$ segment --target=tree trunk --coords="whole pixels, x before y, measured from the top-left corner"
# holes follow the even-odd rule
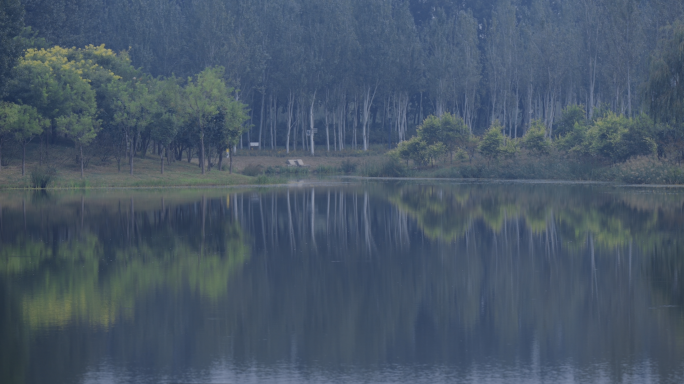
[[[200,156],[201,170],[203,176],[205,173],[205,163],[204,165],[205,159],[204,138],[203,126],[202,125],[201,118],[199,122],[200,126],[200,142],[201,152]]]
[[[84,166],[83,153],[82,144],[79,144],[80,154],[81,172],[81,177],[83,180],[84,176]]]
[[[628,66],[627,76],[627,80],[628,100],[628,117],[631,118],[632,116],[632,106],[631,85],[631,76],[630,69]]]
[[[232,174],[233,167],[232,166],[233,160],[233,156],[234,152],[233,151],[229,151],[229,173]]]
[[[289,153],[290,145],[290,140],[292,125],[294,105],[294,95],[292,91],[290,91],[288,97],[287,114],[288,112],[287,123],[286,146],[286,153]],[[232,163],[232,155],[231,157],[231,165]]]
[[[129,147],[128,152],[129,157],[129,161],[130,175],[133,175],[133,154],[134,152],[133,147],[133,143],[131,140]]]
[[[159,153],[161,165],[161,173],[163,176],[164,172],[164,163],[163,154],[163,150],[160,150],[158,151]]]
[[[2,170],[2,143],[3,145],[2,141],[3,141],[0,137],[0,173]]]
[[[258,149],[260,152],[261,148],[262,137],[263,123],[264,118],[265,100],[265,90],[262,94],[261,103],[260,117],[259,132],[258,137],[259,145]]]
[[[313,156],[315,152],[314,149],[314,108],[316,96],[317,91],[314,91],[310,108],[310,114],[309,112],[310,122],[310,147],[311,153]]]
[[[26,175],[25,174],[25,156],[26,142],[22,143],[22,176]]]
[[[363,121],[362,134],[363,132],[363,150],[367,152],[369,145],[369,130],[370,128],[369,123],[370,111],[377,89],[377,85],[376,85],[371,96],[371,88],[369,85],[367,88],[364,96]]]
[[[329,125],[329,118],[328,107],[329,91],[326,91],[326,101],[324,106],[325,120],[326,138],[327,152],[330,152],[330,146]]]

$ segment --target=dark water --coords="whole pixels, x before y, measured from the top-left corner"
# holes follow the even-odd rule
[[[576,185],[373,183],[341,186],[296,187],[254,191],[241,190],[121,191],[80,194],[0,194],[0,383],[133,383],[352,382],[559,383],[683,383],[684,371],[684,190]]]

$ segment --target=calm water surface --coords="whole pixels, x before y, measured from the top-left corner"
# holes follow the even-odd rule
[[[558,383],[683,383],[684,375],[684,190],[665,188],[620,188],[609,186],[498,183],[385,183],[247,190],[228,189],[98,192],[54,194],[0,194],[0,383],[299,383]]]

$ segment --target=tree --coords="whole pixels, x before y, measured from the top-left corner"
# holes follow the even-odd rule
[[[657,152],[655,125],[652,119],[644,114],[642,114],[629,120],[628,131],[623,135],[622,140],[623,151],[622,160],[626,160],[630,157],[637,156],[646,156],[651,155]]]
[[[582,145],[583,151],[597,158],[614,162],[624,161],[634,156],[649,155],[656,152],[657,146],[655,140],[655,129],[653,121],[646,116],[642,115],[634,119],[608,112],[606,116],[598,119],[586,132],[586,136]]]
[[[35,136],[40,135],[45,127],[49,126],[49,120],[46,119],[39,114],[36,108],[25,105],[15,105],[9,108],[15,109],[15,119],[11,122],[9,126],[14,138],[22,147],[22,176],[25,175],[26,146]]]
[[[418,165],[426,165],[430,163],[431,155],[428,144],[418,136],[415,136],[408,140],[401,142],[396,149],[390,152],[390,155],[397,154],[402,159],[406,160],[407,164],[409,160],[413,160]]]
[[[21,55],[22,48],[19,40],[15,38],[21,34],[24,23],[24,8],[19,0],[0,0],[0,97],[4,94],[6,83],[12,69]]]
[[[120,127],[124,134],[129,161],[129,170],[131,176],[134,168],[133,158],[136,150],[136,146],[138,135],[150,125],[154,110],[153,99],[149,94],[148,88],[146,84],[142,83],[142,79],[134,78],[130,81],[120,81],[114,82],[109,85],[110,89],[109,93],[114,97],[113,106],[114,112],[113,123]]]
[[[89,145],[92,140],[96,138],[99,127],[99,122],[89,113],[79,114],[73,113],[68,115],[58,117],[56,120],[58,131],[66,135],[75,142],[79,149],[79,153],[81,177],[82,179],[84,176],[84,164],[83,147]]]
[[[566,107],[562,112],[560,119],[554,124],[553,131],[554,137],[563,137],[572,131],[576,123],[586,125],[586,113],[584,106],[574,104]]]
[[[18,105],[11,103],[2,102],[0,105],[0,172],[2,169],[2,146],[5,140],[10,136],[14,122],[17,120],[18,110]]]
[[[534,155],[540,157],[544,155],[548,155],[551,143],[546,134],[546,128],[541,120],[534,120],[531,125],[531,126],[522,138],[522,146]]]
[[[90,85],[92,81],[85,79],[82,75],[87,72],[85,68],[91,68],[98,65],[91,62],[81,61],[72,61],[68,58],[73,51],[59,47],[54,47],[49,49],[28,49],[15,68],[15,75],[10,84],[10,95],[9,100],[18,104],[29,105],[37,109],[38,113],[51,121],[54,127],[58,117],[74,114],[86,114],[94,117],[97,112],[96,93]],[[46,131],[45,140],[45,160],[47,160],[47,145],[48,139]],[[53,140],[57,131],[53,130]]]
[[[496,160],[500,154],[503,141],[502,127],[497,119],[495,120],[491,127],[486,131],[479,146],[479,152],[487,159],[488,165],[491,160]]]
[[[168,79],[156,80],[152,82],[152,98],[155,100],[151,107],[151,138],[162,147],[159,150],[161,174],[164,174],[164,151],[168,159],[168,146],[175,138],[182,119],[181,109],[182,107],[180,98],[182,90],[176,78],[170,78]]]
[[[453,161],[453,152],[458,148],[465,148],[466,143],[470,137],[470,133],[468,128],[461,117],[457,117],[449,113],[445,113],[440,119],[441,141],[445,144],[446,148],[450,155],[452,163]]]
[[[200,146],[200,159],[202,174],[205,174],[205,145],[204,140],[205,128],[209,120],[215,117],[219,112],[220,108],[227,106],[230,102],[229,97],[230,90],[226,86],[222,78],[224,73],[224,67],[217,67],[206,69],[193,78],[188,79],[188,84],[185,89],[184,95],[186,100],[186,106],[189,117],[195,121],[199,132]]]
[[[680,20],[665,28],[665,37],[660,41],[651,63],[650,74],[646,85],[650,111],[657,122],[668,123],[677,127],[684,127],[684,21]]]

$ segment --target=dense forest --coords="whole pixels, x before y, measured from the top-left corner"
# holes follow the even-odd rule
[[[682,55],[684,3],[678,0],[499,0],[484,1],[410,0],[21,0],[1,0],[9,11],[11,3],[24,8],[22,38],[23,48],[104,46],[130,59],[130,65],[151,79],[185,79],[209,68],[225,67],[222,77],[235,100],[245,104],[248,115],[243,136],[234,143],[241,147],[259,141],[261,148],[307,149],[313,153],[315,144],[330,150],[367,149],[370,144],[394,145],[410,138],[427,116],[449,113],[460,118],[471,133],[479,135],[495,124],[505,137],[520,138],[538,121],[548,139],[572,131],[572,124],[562,129],[563,110],[582,111],[587,122],[611,113],[631,120],[646,112],[654,123],[669,124],[658,145],[681,141],[683,86],[677,79],[684,71]],[[197,140],[183,144],[175,137],[169,145],[182,155],[183,148],[195,148]],[[6,73],[7,62],[4,58],[0,72]]]

